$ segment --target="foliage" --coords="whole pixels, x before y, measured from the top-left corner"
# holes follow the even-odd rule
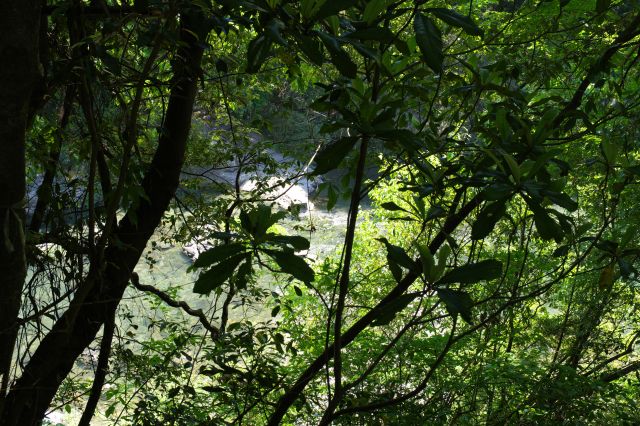
[[[27,133],[27,176],[33,181],[26,251],[30,271],[23,292],[11,377],[4,371],[0,410],[9,413],[0,424],[33,423],[49,405],[130,424],[633,424],[638,422],[638,295],[637,180],[640,173],[638,138],[640,19],[637,1],[332,1],[314,0],[87,2],[57,0],[43,8],[45,84],[49,93],[42,98]],[[318,201],[337,214],[346,209],[343,240],[326,257],[315,249],[317,219],[311,205],[278,204],[292,188],[318,184]],[[190,243],[198,249],[197,260],[169,276],[168,283],[149,282],[179,249]],[[46,403],[26,413],[30,398]],[[187,87],[196,101],[182,105]],[[48,382],[45,397],[38,382]]]

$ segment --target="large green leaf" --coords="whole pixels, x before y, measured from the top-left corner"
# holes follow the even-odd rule
[[[468,293],[460,290],[444,289],[437,289],[437,293],[439,297],[445,304],[447,311],[453,316],[460,315],[467,323],[472,324],[472,319],[471,310],[473,305],[473,301]]]
[[[349,78],[355,78],[357,75],[357,66],[351,59],[349,55],[340,45],[336,37],[323,32],[317,32],[323,42],[329,53],[331,58],[331,61],[341,74]]]
[[[385,202],[380,205],[380,207],[386,210],[393,211],[401,211],[408,212],[407,210],[399,206],[394,202]]]
[[[377,18],[380,13],[384,10],[386,6],[387,0],[369,0],[367,3],[363,12],[363,20],[369,24],[369,25],[373,23]]]
[[[548,240],[553,239],[557,241],[562,239],[562,230],[558,224],[551,217],[544,209],[541,208],[534,211],[534,222],[537,230],[540,236],[544,240]]]
[[[352,32],[344,35],[344,37],[351,39],[363,40],[364,41],[369,40],[378,41],[384,43],[392,43],[394,40],[394,34],[388,28],[384,27],[368,27],[370,28],[359,29]]]
[[[387,258],[389,262],[401,266],[410,270],[418,274],[422,273],[422,267],[409,256],[403,248],[392,244],[388,242],[387,238],[378,238],[377,240],[382,242],[385,244],[387,252]]]
[[[579,204],[566,194],[564,193],[552,191],[542,191],[542,195],[546,196],[547,198],[555,204],[571,212],[578,210]]]
[[[242,253],[226,259],[217,264],[199,276],[194,285],[193,292],[200,294],[208,294],[221,285],[232,276],[235,269],[249,255],[246,253]]]
[[[262,34],[254,39],[249,43],[247,54],[247,73],[254,73],[258,71],[269,55],[271,43],[271,39],[264,36]]]
[[[274,242],[291,246],[294,250],[308,250],[310,246],[309,240],[301,236],[296,236],[278,235],[267,233],[267,239]]]
[[[264,238],[267,231],[270,227],[286,216],[286,212],[282,211],[272,212],[272,208],[268,205],[264,204],[260,204],[255,208],[249,211],[242,209],[239,216],[242,228],[258,239]]]
[[[491,280],[499,277],[502,272],[502,262],[495,259],[489,259],[475,263],[471,263],[455,268],[444,275],[438,282],[439,284],[452,283],[460,283],[467,284],[474,283],[485,280]]]
[[[344,137],[327,145],[315,156],[314,161],[316,165],[312,175],[318,175],[323,174],[338,167],[342,161],[355,145],[358,139],[357,137]]]
[[[315,38],[303,35],[299,35],[298,38],[298,44],[300,48],[310,61],[316,65],[321,66],[324,61],[324,57],[322,49],[322,44]]]
[[[431,19],[422,14],[417,14],[414,20],[414,27],[416,42],[422,54],[425,63],[436,73],[441,73],[442,71],[444,57],[442,49],[443,47],[441,32]]]
[[[491,233],[500,218],[504,216],[506,209],[506,200],[500,200],[493,203],[486,205],[482,211],[478,215],[472,227],[471,239],[476,240],[483,239]]]
[[[450,25],[456,27],[463,29],[468,35],[483,36],[483,31],[468,17],[460,14],[452,10],[443,8],[429,8],[428,11],[432,13],[440,19]]]
[[[342,11],[347,9],[356,4],[358,0],[326,0],[313,17],[316,20],[321,20],[333,15],[335,15]]]
[[[193,269],[207,267],[214,263],[220,262],[222,260],[232,256],[244,250],[245,246],[240,243],[233,243],[229,244],[223,244],[216,246],[201,253],[191,267]]]
[[[308,283],[314,281],[314,271],[308,265],[303,258],[300,257],[289,251],[282,251],[264,250],[268,255],[272,257],[284,273],[288,273],[298,280]]]

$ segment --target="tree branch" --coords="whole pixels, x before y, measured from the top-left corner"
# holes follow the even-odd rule
[[[146,285],[139,282],[139,275],[135,272],[131,274],[131,282],[135,288],[141,291],[151,293],[160,298],[163,302],[172,307],[181,309],[189,315],[197,318],[204,328],[210,332],[213,339],[217,339],[220,334],[220,330],[210,323],[208,319],[201,309],[193,309],[185,301],[177,301],[172,298],[166,293],[150,285]]]

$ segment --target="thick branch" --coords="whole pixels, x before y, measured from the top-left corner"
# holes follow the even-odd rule
[[[626,366],[614,371],[601,376],[600,380],[607,383],[614,381],[623,377],[635,371],[640,370],[640,361],[636,361]]]

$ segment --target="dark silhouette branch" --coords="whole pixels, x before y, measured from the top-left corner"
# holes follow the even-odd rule
[[[138,275],[134,272],[131,276],[131,282],[136,289],[153,294],[162,300],[163,302],[172,307],[181,309],[189,315],[197,318],[204,328],[209,331],[214,339],[218,338],[220,334],[220,330],[211,323],[201,309],[193,309],[185,301],[176,301],[166,293],[150,285],[140,283]]]

